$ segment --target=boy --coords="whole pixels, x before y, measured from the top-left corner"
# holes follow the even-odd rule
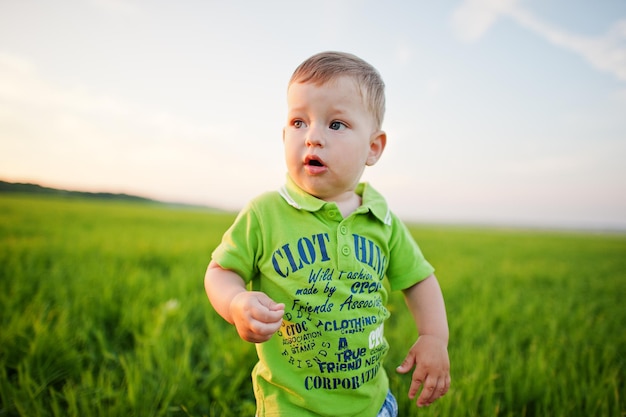
[[[397,371],[405,374],[415,367],[408,396],[413,399],[422,387],[417,406],[429,405],[449,389],[448,328],[443,298],[433,270],[403,224],[388,209],[384,198],[368,184],[359,184],[364,168],[377,162],[386,146],[386,135],[381,129],[385,104],[383,80],[371,65],[350,54],[327,52],[312,56],[296,69],[288,85],[288,121],[282,133],[288,174],[286,184],[280,191],[266,193],[255,199],[241,212],[214,252],[205,277],[205,288],[212,305],[221,316],[235,326],[241,338],[256,344],[259,360],[252,373],[258,416],[397,416],[397,405],[391,393],[382,361],[389,348],[383,333],[383,323],[390,316],[386,307],[387,289],[382,283],[385,275],[392,290],[403,290],[409,308],[414,316],[420,335]]]

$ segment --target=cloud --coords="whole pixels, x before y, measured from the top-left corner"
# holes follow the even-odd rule
[[[537,34],[555,46],[574,52],[598,70],[610,73],[622,81],[626,81],[626,19],[619,20],[603,35],[594,37],[577,35],[570,33],[541,20],[530,12],[518,6],[516,0],[465,0],[452,14],[451,21],[453,30],[459,39],[465,42],[474,42],[479,40],[500,17],[505,16],[510,18],[521,26]]]
[[[466,0],[453,12],[452,19],[452,27],[456,35],[464,42],[474,42],[481,38],[500,16],[509,12],[515,8],[517,0]]]
[[[619,20],[603,36],[589,37],[568,33],[542,21],[528,12],[521,9],[510,10],[510,15],[517,23],[541,36],[554,45],[576,53],[597,69],[611,73],[622,81],[626,81],[626,19]]]
[[[131,133],[137,131],[146,132],[155,139],[174,136],[180,139],[195,140],[234,134],[232,127],[200,124],[193,120],[156,108],[152,108],[127,101],[123,98],[107,95],[93,89],[74,85],[70,86],[61,85],[51,82],[40,75],[32,63],[19,57],[0,52],[0,107],[13,113],[20,111],[26,120],[37,120],[54,125],[56,120],[76,119],[86,126],[91,126],[104,132]]]
[[[31,62],[22,58],[0,52],[0,175],[17,180],[33,180],[83,189],[98,188],[128,191],[144,189],[156,196],[165,195],[166,189],[178,190],[180,184],[186,182],[200,189],[237,170],[228,162],[234,159],[233,150],[227,149],[226,143],[241,134],[235,127],[199,121],[161,109],[131,102],[122,97],[110,96],[92,88],[58,84],[42,76]]]
[[[394,54],[396,61],[401,64],[405,64],[409,62],[413,56],[414,52],[412,47],[411,47],[409,42],[402,41],[395,44]]]

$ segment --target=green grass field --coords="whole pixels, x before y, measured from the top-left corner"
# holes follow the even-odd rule
[[[234,329],[215,314],[203,291],[203,275],[211,253],[234,216],[151,204],[0,194],[0,416],[252,416],[255,409],[249,373],[256,359],[253,346],[240,340]],[[400,294],[392,295],[390,308],[394,314],[386,329],[392,349],[386,364],[403,416],[625,416],[626,332],[626,235],[421,226],[411,229],[428,259],[434,264],[446,298],[451,334],[452,387],[449,394],[428,409],[418,410],[405,398],[410,377],[394,373],[416,334]]]

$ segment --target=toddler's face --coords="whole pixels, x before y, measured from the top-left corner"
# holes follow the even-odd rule
[[[283,134],[286,161],[289,174],[298,186],[310,194],[327,201],[337,201],[347,193],[354,192],[366,165],[373,165],[379,158],[385,145],[385,134],[376,127],[374,119],[365,105],[356,82],[348,77],[340,77],[320,86],[310,83],[295,83],[290,86],[288,92],[288,118]]]

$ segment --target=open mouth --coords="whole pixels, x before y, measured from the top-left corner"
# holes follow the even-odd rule
[[[307,156],[305,160],[305,164],[308,166],[317,167],[322,167],[326,166],[324,164],[318,157],[314,156]]]
[[[314,155],[309,155],[305,157],[304,165],[306,172],[310,175],[319,175],[323,174],[328,170],[322,159]]]

